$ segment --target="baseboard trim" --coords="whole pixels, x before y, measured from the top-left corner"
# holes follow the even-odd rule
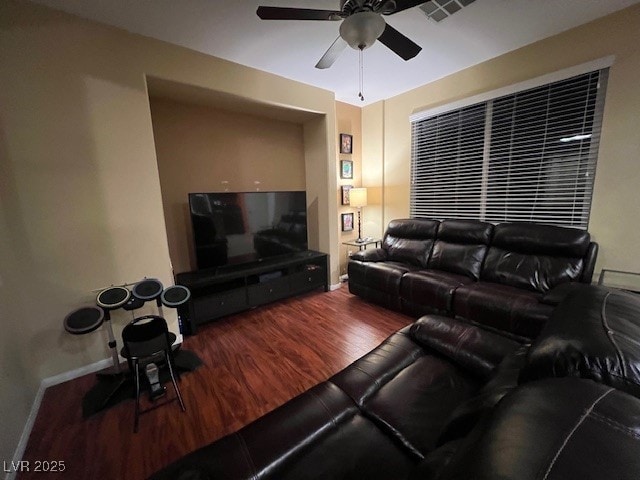
[[[33,402],[26,422],[17,446],[13,456],[13,465],[17,465],[22,459],[29,438],[39,410],[46,387],[41,382]],[[17,471],[9,471],[5,477],[5,480],[14,480],[17,475]]]
[[[37,391],[19,441],[13,456],[13,464],[17,465],[22,459],[38,413],[46,389],[52,386],[72,380],[88,374],[97,372],[106,368],[112,365],[112,358],[107,358],[79,368],[46,378],[42,380]],[[12,480],[16,478],[16,472],[8,472],[4,480]]]
[[[334,291],[340,288],[343,285],[340,283],[336,284],[331,284],[329,287],[329,291]]]
[[[111,358],[107,358],[88,365],[69,371],[43,379],[40,385],[46,388],[75,379],[88,374],[94,373],[112,366],[113,362]]]

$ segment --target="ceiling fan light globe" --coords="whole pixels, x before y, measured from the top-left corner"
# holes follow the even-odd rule
[[[387,24],[380,14],[366,11],[355,13],[346,18],[340,25],[340,35],[352,48],[363,50],[373,45],[383,32]]]

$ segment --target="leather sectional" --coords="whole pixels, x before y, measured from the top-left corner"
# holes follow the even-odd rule
[[[154,475],[152,479],[233,479],[276,480],[329,479],[487,480],[640,479],[640,296],[584,284],[577,286],[556,308],[531,346],[461,319],[434,314],[425,316],[391,336],[378,347],[342,371],[242,429],[180,459]]]
[[[578,283],[591,283],[597,254],[597,244],[591,241],[589,233],[582,230],[530,223],[503,223],[498,225],[472,220],[399,219],[391,221],[384,236],[381,248],[364,250],[353,254],[348,266],[349,292],[386,307],[418,317],[423,314],[434,313],[466,319],[503,332],[508,332],[521,339],[532,339],[538,334],[561,299]]]

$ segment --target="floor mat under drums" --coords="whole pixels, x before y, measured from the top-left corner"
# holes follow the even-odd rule
[[[82,406],[83,417],[86,418],[105,409],[109,408],[125,400],[131,399],[135,399],[135,383],[126,365],[123,365],[123,374],[115,377],[107,376],[98,376],[96,384],[86,393],[83,399]],[[174,353],[175,365],[181,376],[192,371],[199,367],[202,363],[199,357],[194,353],[188,350],[181,349]],[[166,365],[164,364],[159,366],[159,378],[161,383],[164,384],[171,381],[169,371]],[[142,374],[141,383],[141,393],[146,394],[148,384]]]

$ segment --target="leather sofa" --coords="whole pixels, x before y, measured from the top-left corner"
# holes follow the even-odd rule
[[[526,339],[534,338],[538,334],[561,299],[578,283],[591,283],[598,249],[588,232],[570,228],[521,222],[494,225],[474,220],[401,219],[390,221],[380,248],[363,250],[352,255],[348,265],[349,291],[369,301],[418,317],[429,312],[466,319]]]
[[[153,475],[151,479],[232,479],[275,480],[338,479],[479,480],[640,479],[640,296],[590,285],[579,285],[560,303],[533,344],[526,344],[466,321],[432,313],[390,336],[384,343],[342,371],[233,434],[189,454]]]

